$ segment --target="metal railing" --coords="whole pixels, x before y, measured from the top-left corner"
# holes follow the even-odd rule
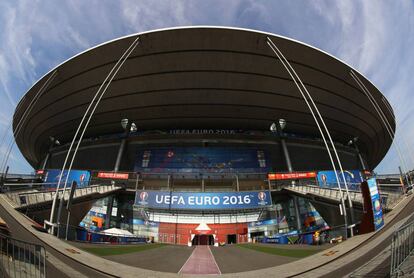
[[[52,201],[56,192],[55,190],[51,191],[39,191],[7,193],[5,195],[19,207],[27,206],[41,203],[45,202]],[[115,190],[120,189],[120,187],[113,185],[94,185],[82,188],[77,188],[74,194],[74,199],[95,193],[103,194],[104,193]],[[66,200],[68,199],[70,194],[70,190],[66,190],[64,198]],[[60,195],[63,190],[59,190]]]
[[[1,256],[0,265],[0,277],[30,277],[41,278],[46,277],[46,252],[44,247],[40,245],[18,240],[2,234],[0,234],[0,252]]]
[[[408,224],[401,227],[396,231],[394,233],[392,238],[391,249],[391,266],[390,277],[398,277],[403,274],[401,267],[413,253],[414,245],[414,221]]]
[[[304,193],[310,193],[328,198],[340,200],[341,198],[341,194],[339,190],[334,188],[325,188],[317,186],[307,185],[301,185],[297,186],[292,186],[287,189],[298,191]],[[361,192],[357,191],[349,191],[349,195],[352,201],[360,202],[361,204],[362,200],[362,196]],[[344,193],[344,197],[346,196]]]

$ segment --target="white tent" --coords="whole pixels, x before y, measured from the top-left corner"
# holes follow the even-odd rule
[[[198,226],[194,229],[197,231],[209,231],[212,229],[205,223],[200,223],[199,226]]]
[[[124,230],[116,228],[109,228],[111,229],[103,230],[102,232],[103,234],[117,236],[125,236],[129,237],[134,236],[132,233],[126,230]]]

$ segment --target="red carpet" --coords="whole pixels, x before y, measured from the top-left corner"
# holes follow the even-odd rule
[[[208,246],[196,246],[196,247],[191,255],[179,272],[179,274],[221,274],[220,270]]]

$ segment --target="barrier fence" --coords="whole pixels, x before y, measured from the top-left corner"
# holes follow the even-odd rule
[[[46,277],[46,252],[43,246],[15,239],[3,234],[0,234],[0,252],[1,256],[0,265],[0,276],[13,278],[16,277],[27,277],[42,278]]]
[[[394,232],[392,239],[391,248],[391,266],[390,277],[398,277],[403,274],[401,269],[402,265],[406,262],[411,255],[413,255],[414,243],[414,221],[403,226]]]

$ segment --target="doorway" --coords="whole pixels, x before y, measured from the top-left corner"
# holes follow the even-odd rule
[[[195,235],[192,241],[192,245],[214,245],[214,239],[212,235]]]
[[[227,237],[227,244],[236,244],[237,242],[237,235],[235,234],[228,234]]]
[[[259,231],[261,232],[252,232],[250,235],[252,239],[253,243],[258,242],[260,242],[264,237],[264,231]]]

